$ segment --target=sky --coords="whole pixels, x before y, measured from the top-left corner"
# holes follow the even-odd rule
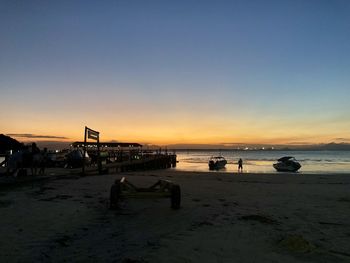
[[[83,141],[85,125],[100,132],[102,141],[131,141],[153,144],[219,144],[242,143],[291,144],[350,142],[350,0],[235,1],[167,1],[137,0],[113,1],[31,1],[1,0],[0,8],[0,133],[9,134],[22,141],[48,140]]]

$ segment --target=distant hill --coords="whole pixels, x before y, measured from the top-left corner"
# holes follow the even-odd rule
[[[323,144],[297,145],[290,144],[282,145],[269,145],[247,144],[235,144],[230,146],[221,144],[179,144],[167,145],[167,149],[188,150],[219,150],[217,149],[224,150],[242,150],[246,149],[251,150],[263,150],[261,149],[270,150],[293,150],[308,151],[321,150],[344,151],[350,151],[350,143],[337,143],[331,142],[333,143]],[[148,146],[146,145],[143,147],[145,148]],[[153,148],[157,148],[155,145]]]
[[[316,145],[315,148],[315,149],[320,150],[350,150],[350,144],[346,143],[331,143],[327,144],[321,145],[317,147]]]
[[[3,134],[0,134],[0,153],[4,154],[5,153],[10,150],[14,150],[15,151],[21,149],[24,145],[16,140],[10,137]]]

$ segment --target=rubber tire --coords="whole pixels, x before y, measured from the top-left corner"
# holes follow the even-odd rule
[[[173,185],[173,187],[171,189],[171,208],[175,209],[179,209],[180,208],[181,200],[181,193],[180,186],[178,185]]]

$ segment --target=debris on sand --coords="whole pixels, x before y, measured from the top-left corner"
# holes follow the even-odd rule
[[[70,195],[59,194],[61,195],[57,195],[53,197],[39,199],[39,201],[52,201],[57,199],[64,200],[74,197]]]
[[[148,262],[146,261],[145,260],[141,258],[137,259],[138,258],[134,259],[136,258],[124,258],[122,262],[123,263],[144,263]]]
[[[14,202],[10,200],[0,200],[0,208],[4,207],[8,207],[9,206]]]
[[[55,242],[59,244],[64,247],[68,247],[69,245],[68,243],[71,241],[71,237],[70,237],[66,235],[65,235],[61,237],[56,239]]]
[[[248,220],[257,221],[261,223],[273,225],[273,224],[277,224],[279,223],[275,220],[267,216],[263,215],[254,214],[252,215],[248,215],[242,216],[238,219],[241,220]]]
[[[306,240],[303,236],[299,235],[288,235],[288,236],[281,240],[279,243],[282,247],[286,248],[290,251],[295,252],[299,252],[304,253],[311,252],[315,247]]]
[[[350,202],[350,198],[344,197],[342,197],[337,200],[340,202]]]

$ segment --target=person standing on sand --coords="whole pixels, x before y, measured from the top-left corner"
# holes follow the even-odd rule
[[[241,158],[240,158],[238,162],[238,170],[239,172],[243,172],[243,162]]]
[[[48,161],[48,155],[47,148],[44,148],[44,149],[42,153],[41,157],[39,161],[40,162],[39,165],[40,167],[39,174],[45,174],[45,169],[47,165]]]
[[[37,170],[40,164],[41,156],[40,150],[37,146],[36,143],[32,143],[31,148],[30,158],[29,162],[31,169],[32,175],[36,175],[37,174]]]

